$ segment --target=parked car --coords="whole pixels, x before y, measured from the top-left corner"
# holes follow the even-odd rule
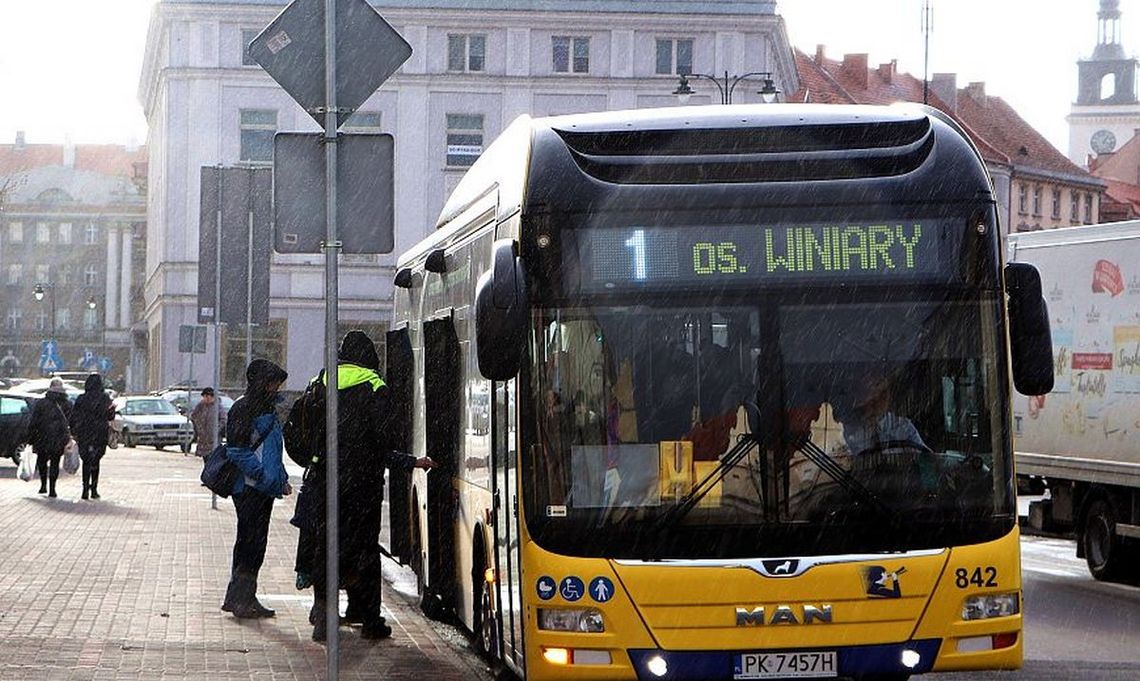
[[[13,391],[0,391],[0,456],[10,458],[14,463],[19,464],[19,454],[21,447],[27,440],[27,428],[32,408],[37,398],[31,395]]]
[[[113,401],[116,411],[115,417],[112,422],[111,445],[116,446],[121,443],[129,447],[140,445],[152,445],[161,450],[166,446],[179,446],[184,453],[189,452],[194,435],[192,425],[186,416],[182,415],[174,405],[158,396],[149,395],[145,396],[125,396],[117,398]]]
[[[191,387],[180,387],[174,386],[153,393],[172,403],[181,413],[188,415],[201,400],[201,388]],[[234,403],[234,399],[219,391],[215,390],[215,396],[220,400],[223,410],[228,412]]]
[[[33,396],[38,398],[43,396],[47,391],[52,378],[41,378],[37,379],[32,379],[21,383],[13,390],[20,393]],[[78,383],[67,379],[61,379],[69,400],[74,403],[75,399],[84,392],[83,384],[82,380]]]

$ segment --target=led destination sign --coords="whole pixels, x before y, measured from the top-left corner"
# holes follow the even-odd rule
[[[593,228],[576,230],[583,290],[592,290],[708,283],[717,286],[782,281],[904,279],[909,281],[945,278],[947,264],[941,258],[949,220],[900,220],[862,223],[755,226],[748,225]]]

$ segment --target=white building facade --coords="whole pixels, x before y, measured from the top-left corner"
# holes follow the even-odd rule
[[[780,92],[794,92],[798,85],[792,53],[775,1],[601,0],[395,0],[376,7],[413,47],[412,57],[359,109],[351,122],[353,130],[393,133],[395,140],[395,254],[342,258],[339,311],[342,329],[365,328],[381,343],[390,311],[395,257],[429,233],[446,198],[478,154],[520,114],[538,116],[676,105],[677,73],[690,72],[717,75],[768,72]],[[274,131],[318,131],[315,122],[244,53],[244,45],[286,5],[277,0],[163,0],[156,5],[149,32],[139,93],[150,127],[150,149],[145,319],[150,341],[148,382],[152,388],[190,379],[201,385],[214,382],[214,335],[190,372],[190,356],[178,352],[179,326],[196,323],[200,167],[216,165],[270,164]],[[287,387],[298,390],[323,364],[323,256],[274,255],[271,270],[269,326],[253,329],[255,354],[280,362],[291,374]],[[244,363],[244,329],[225,329],[221,335],[221,386],[239,387]],[[693,79],[690,105],[719,104],[722,97],[712,83]],[[734,87],[733,103],[759,103],[762,80],[750,78]]]

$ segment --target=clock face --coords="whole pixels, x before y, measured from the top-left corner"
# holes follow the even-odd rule
[[[1116,144],[1116,140],[1115,136],[1111,131],[1102,129],[1094,133],[1090,140],[1090,144],[1093,151],[1099,154],[1112,152],[1115,148]]]

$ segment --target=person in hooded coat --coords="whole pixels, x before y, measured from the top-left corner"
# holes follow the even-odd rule
[[[106,452],[109,436],[109,423],[114,417],[114,409],[111,399],[106,393],[101,375],[92,372],[85,381],[85,392],[77,398],[70,418],[71,432],[77,441],[82,464],[82,499],[99,499],[98,486],[100,470],[100,461]]]
[[[243,474],[236,482],[231,495],[237,513],[237,526],[230,580],[221,609],[239,618],[261,618],[274,616],[275,612],[261,604],[256,597],[258,575],[265,557],[272,506],[275,499],[292,493],[282,458],[283,450],[282,426],[276,415],[276,405],[280,398],[278,393],[287,376],[284,369],[265,359],[254,359],[246,369],[247,389],[230,409],[226,432],[228,458],[236,464]]]
[[[361,637],[373,639],[387,638],[392,631],[381,614],[381,555],[379,543],[385,466],[408,470],[417,467],[430,470],[436,464],[428,457],[418,458],[393,450],[388,422],[392,415],[389,391],[379,374],[379,358],[372,339],[362,331],[354,330],[345,335],[338,353],[338,451],[339,505],[338,524],[340,581],[348,593],[347,621],[362,623]],[[326,610],[329,597],[326,575],[325,470],[322,456],[309,469],[302,487],[293,524],[301,529],[298,563],[309,568],[314,591],[314,604],[310,614],[314,640],[323,641],[326,636]]]
[[[28,427],[28,440],[37,455],[37,468],[41,481],[40,494],[48,493],[49,497],[57,497],[56,484],[59,474],[60,462],[70,438],[69,421],[72,407],[61,379],[53,378],[45,395],[34,404]]]

